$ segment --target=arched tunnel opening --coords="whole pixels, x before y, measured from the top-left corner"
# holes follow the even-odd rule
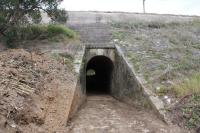
[[[110,92],[111,82],[113,67],[113,63],[108,57],[104,56],[96,56],[89,60],[88,64],[87,62],[86,73],[86,93],[89,94],[109,94]]]

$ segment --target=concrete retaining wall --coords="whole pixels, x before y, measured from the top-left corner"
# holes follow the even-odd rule
[[[150,103],[148,101],[148,96],[144,94],[143,88],[137,78],[134,72],[129,65],[129,64],[126,60],[121,51],[118,47],[116,47],[115,54],[115,59],[116,59],[114,63],[114,69],[112,77],[111,94],[116,98],[124,102],[132,105],[136,107],[149,107]]]
[[[136,75],[133,68],[128,62],[125,58],[123,54],[118,46],[112,47],[94,47],[86,46],[88,47],[84,48],[84,53],[81,54],[81,58],[77,58],[77,62],[75,62],[76,66],[78,66],[76,70],[79,75],[79,79],[77,83],[76,89],[74,93],[74,97],[72,102],[70,114],[69,118],[73,117],[73,116],[82,104],[85,102],[86,98],[86,71],[87,63],[94,57],[99,55],[108,57],[113,62],[114,66],[111,78],[111,95],[117,99],[126,103],[134,106],[140,108],[147,107],[153,109],[158,115],[160,117],[164,120],[166,120],[165,117],[165,112],[162,111],[164,107],[161,101],[149,90],[142,85],[139,79]]]
[[[74,90],[73,97],[71,102],[70,113],[69,111],[68,121],[74,116],[77,111],[85,101],[86,99],[86,95],[84,90],[83,89],[83,85],[84,87],[86,83],[85,74],[84,76],[85,64],[84,62],[85,58],[85,47],[84,47],[81,49],[83,50],[78,53],[77,54],[75,58],[74,65],[76,74],[78,75],[77,80],[75,91]]]

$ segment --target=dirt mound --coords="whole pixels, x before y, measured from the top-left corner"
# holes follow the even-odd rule
[[[0,53],[0,133],[3,132],[49,132],[56,131],[65,126],[67,118],[67,113],[66,113],[69,109],[70,96],[72,92],[74,83],[74,74],[68,70],[67,66],[60,61],[55,60],[51,58],[47,55],[42,54],[38,52],[34,52],[30,53],[21,49],[17,49],[15,50],[8,50]]]

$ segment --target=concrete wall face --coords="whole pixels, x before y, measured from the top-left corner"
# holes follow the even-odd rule
[[[75,71],[77,74],[78,75],[77,80],[76,86],[73,96],[73,98],[70,109],[69,118],[68,120],[73,117],[82,104],[85,102],[86,98],[85,92],[84,90],[85,82],[86,84],[84,72],[85,68],[84,59],[85,61],[85,56],[86,52],[85,51],[85,46],[82,50],[82,52],[77,54],[75,58],[76,60],[74,62],[75,66],[73,67],[75,67]]]
[[[74,94],[71,106],[70,115],[69,113],[69,118],[72,118],[75,114],[77,111],[85,101],[86,99],[86,70],[87,64],[93,57],[98,56],[103,56],[107,57],[113,61],[115,60],[115,50],[113,49],[101,49],[103,48],[97,49],[88,49],[86,47],[83,51],[85,52],[81,54],[81,57],[76,57],[78,58],[77,61],[74,62],[75,66],[76,73],[79,75],[77,82],[76,88]]]
[[[93,58],[97,56],[104,56],[110,59],[113,63],[114,65],[115,59],[115,49],[111,49],[107,48],[108,49],[98,48],[94,48],[96,49],[91,48],[91,49],[89,48],[87,49],[86,50],[85,58],[84,63],[85,61],[84,66],[85,66],[84,69],[85,67],[83,74],[85,77],[86,79],[86,68],[88,64],[89,61]],[[83,89],[85,96],[86,94],[86,88],[87,90],[86,85],[86,80],[85,78],[85,82],[82,86],[82,91]]]
[[[114,62],[115,62],[115,49],[106,49],[101,48],[97,49],[86,49],[86,57],[84,58],[86,58],[85,62],[86,60],[85,64],[87,67],[87,64],[93,57],[98,56],[103,56],[107,57]]]
[[[111,94],[116,98],[126,103],[139,107],[144,107],[144,103],[145,105],[147,102],[147,96],[144,95],[142,86],[141,85],[138,81],[133,71],[129,65],[126,60],[123,56],[124,55],[117,50],[116,51],[115,55],[114,70],[112,76],[112,83]]]
[[[93,57],[98,56],[103,56],[107,57],[113,62],[114,66],[112,73],[111,80],[111,85],[110,91],[111,89],[111,95],[116,98],[122,101],[132,105],[140,107],[147,103],[147,98],[143,93],[142,87],[135,76],[133,71],[129,65],[124,57],[122,51],[121,53],[119,49],[113,48],[109,49],[109,48],[91,48],[86,49],[84,64],[84,70],[83,74],[86,78],[86,70],[87,64]],[[83,95],[84,93],[86,96],[86,87],[85,82],[82,86]]]
[[[148,103],[149,106],[148,98],[149,97],[144,94],[143,88],[140,83],[137,79],[133,71],[127,62],[123,55],[119,50],[120,49],[112,48],[86,48],[82,59],[82,63],[79,63],[79,79],[77,82],[76,90],[75,91],[73,101],[71,107],[70,117],[72,117],[76,112],[81,105],[85,102],[86,98],[86,68],[88,63],[93,57],[100,56],[104,56],[108,58],[112,61],[114,65],[111,77],[110,94],[117,99],[124,102],[137,107],[144,107],[144,104]]]

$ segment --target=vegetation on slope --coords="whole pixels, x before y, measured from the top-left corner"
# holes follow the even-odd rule
[[[182,81],[195,74],[199,73],[200,63],[200,41],[199,43],[200,37],[200,20],[192,20],[194,21],[182,22],[145,22],[123,23],[114,23],[112,24],[114,28],[113,37],[123,48],[126,52],[128,57],[133,64],[137,73],[141,73],[147,82],[153,84],[152,89],[156,88],[156,86],[163,85],[167,85],[163,82],[171,81],[176,83],[176,80]],[[168,83],[172,85],[174,83]]]
[[[0,40],[4,40],[8,46],[12,47],[18,44],[16,43],[22,41],[26,40],[43,39],[59,40],[62,38],[74,38],[75,34],[73,31],[63,26],[57,24],[65,24],[68,18],[68,14],[66,10],[62,9],[59,9],[59,4],[64,0],[47,0],[43,1],[39,0],[29,0],[25,1],[15,0],[1,0],[0,3]],[[44,12],[51,20],[52,24],[48,25],[40,25],[41,20],[42,22]]]
[[[182,81],[182,82],[175,84],[172,88],[172,90],[174,93],[179,99],[177,103],[169,110],[175,117],[174,116],[173,120],[178,123],[181,122],[180,124],[185,124],[182,126],[186,126],[188,129],[192,129],[196,131],[194,132],[199,132],[200,130],[200,74],[196,74],[194,75],[188,79]]]
[[[172,90],[177,97],[182,97],[189,94],[200,94],[200,74],[197,75],[196,73],[195,75],[188,79],[174,85],[172,89]]]
[[[61,0],[47,0],[43,1],[39,0],[29,0],[25,1],[19,0],[1,0],[0,3],[0,34],[4,36],[6,36],[5,34],[9,29],[13,27],[17,27],[22,25],[26,25],[30,23],[40,23],[42,19],[41,11],[45,12],[51,19],[54,22],[65,23],[67,20],[68,16],[66,11],[58,8],[59,4],[63,1]]]
[[[76,37],[76,36],[75,32],[66,27],[62,26],[63,25],[53,24],[45,25],[37,24],[34,25],[22,26],[18,27],[14,27],[5,33],[6,36],[4,38],[5,42],[9,45],[7,46],[14,47],[17,43],[18,42],[28,40],[33,40],[37,39],[38,40],[42,40],[47,39],[53,41],[57,41],[62,40],[68,38],[68,39],[72,39]]]
[[[172,113],[174,120],[182,126],[186,126],[187,128],[192,129],[198,132],[200,129],[200,110],[199,100],[200,94],[200,27],[200,19],[193,19],[195,20],[181,22],[179,21],[163,22],[162,20],[158,21],[142,22],[138,21],[127,23],[121,23],[115,22],[111,24],[113,28],[113,40],[119,43],[125,52],[127,57],[133,65],[137,74],[138,73],[146,82],[144,84],[150,88],[165,102],[167,106],[177,102],[174,107],[171,107],[170,110]]]

